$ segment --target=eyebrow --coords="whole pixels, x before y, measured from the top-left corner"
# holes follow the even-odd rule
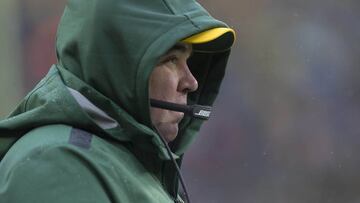
[[[186,44],[182,43],[176,43],[171,49],[166,52],[167,54],[174,51],[179,51],[183,53],[184,53],[190,50],[190,46]]]

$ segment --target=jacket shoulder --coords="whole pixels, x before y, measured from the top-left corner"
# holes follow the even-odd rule
[[[74,202],[84,203],[99,202],[171,202],[171,198],[163,188],[159,180],[142,165],[133,153],[121,144],[116,144],[85,131],[64,125],[52,125],[35,129],[28,133],[16,142],[0,164],[0,199],[6,200],[5,202]]]
[[[29,160],[40,159],[44,159],[44,156],[50,155],[54,156],[53,159],[56,160],[58,156],[71,153],[76,154],[78,158],[89,156],[92,142],[94,135],[88,132],[67,125],[58,124],[54,125],[48,125],[36,128],[23,135],[20,139],[15,142],[0,162],[0,174],[10,174],[17,166],[25,164]],[[55,151],[57,153],[49,153]]]
[[[16,142],[5,156],[0,165],[0,198],[6,202],[71,202],[111,202],[100,181],[92,160],[88,160],[90,150],[89,137],[94,136],[89,133],[66,125],[50,125],[34,129],[29,132]]]

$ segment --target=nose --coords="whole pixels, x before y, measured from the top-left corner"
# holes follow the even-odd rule
[[[186,94],[187,93],[196,91],[198,87],[198,82],[191,72],[187,64],[186,64],[184,68],[183,77],[180,79],[178,87],[178,91],[179,91]]]

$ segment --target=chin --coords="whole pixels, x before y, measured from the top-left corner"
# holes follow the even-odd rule
[[[175,140],[177,136],[177,134],[173,135],[167,135],[164,137],[166,142],[169,143]]]
[[[158,130],[160,134],[168,143],[173,141],[177,137],[178,131],[178,125],[176,124],[163,124],[158,127]]]

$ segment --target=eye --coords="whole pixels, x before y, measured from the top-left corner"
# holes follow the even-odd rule
[[[168,63],[177,64],[179,60],[179,58],[178,57],[174,55],[175,56],[170,56],[165,59],[164,62],[164,63]]]

